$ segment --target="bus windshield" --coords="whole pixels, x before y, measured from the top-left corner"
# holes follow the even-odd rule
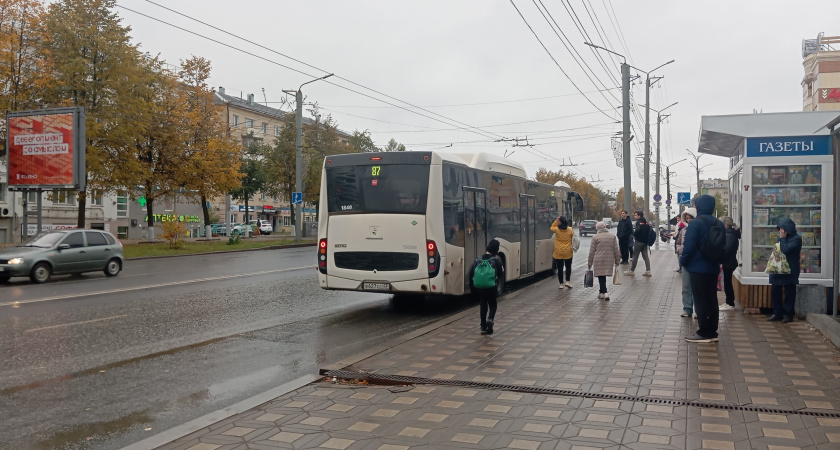
[[[328,213],[386,213],[425,214],[428,193],[430,165],[388,164],[372,165],[342,166],[326,168]]]

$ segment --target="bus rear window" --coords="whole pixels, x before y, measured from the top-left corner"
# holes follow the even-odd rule
[[[390,213],[425,214],[428,192],[430,165],[376,165],[372,164],[361,166],[343,166],[327,168],[327,184],[328,212],[333,213]]]

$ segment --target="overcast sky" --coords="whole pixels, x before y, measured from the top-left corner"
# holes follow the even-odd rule
[[[524,164],[531,178],[540,167],[575,172],[605,190],[616,191],[623,185],[623,171],[615,165],[610,137],[621,129],[620,59],[601,51],[602,61],[582,42],[589,40],[626,56],[631,65],[647,71],[675,59],[650,76],[664,76],[651,90],[650,106],[657,110],[679,102],[664,113],[672,115],[661,123],[661,152],[663,165],[688,157],[686,148],[696,152],[701,115],[801,111],[802,39],[840,35],[836,1],[730,1],[514,0],[431,0],[415,1],[387,0],[260,1],[242,2],[207,0],[155,1],[221,30],[214,29],[144,0],[118,0],[118,13],[144,51],[157,54],[173,65],[195,54],[213,62],[212,85],[225,87],[228,95],[254,94],[256,101],[279,107],[286,90],[331,72],[336,76],[304,86],[305,101],[319,103],[322,115],[332,115],[342,131],[369,130],[378,146],[394,138],[410,150],[483,151],[504,155]],[[672,192],[693,190],[694,170],[687,161],[672,166]],[[702,178],[727,177],[728,160],[708,155],[701,158]],[[645,104],[644,72],[631,71],[642,76],[633,87],[634,106]],[[644,141],[644,107],[633,122],[634,143]],[[214,42],[132,12],[125,7],[218,41]],[[655,156],[656,112],[651,110],[651,147]],[[633,163],[633,190],[642,193],[642,182]],[[495,140],[525,138],[531,147]],[[633,145],[632,155],[642,154],[642,145]],[[581,55],[585,72],[571,57]],[[571,53],[560,39],[571,41]],[[544,50],[529,25],[549,51]]]

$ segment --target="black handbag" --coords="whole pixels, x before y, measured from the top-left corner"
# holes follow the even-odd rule
[[[584,281],[584,287],[590,288],[593,287],[594,283],[594,275],[592,270],[588,270],[585,272]]]

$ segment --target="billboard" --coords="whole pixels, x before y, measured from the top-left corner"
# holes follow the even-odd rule
[[[7,140],[6,144],[8,159],[8,186],[10,190],[37,189],[48,188],[85,189],[85,117],[83,107],[11,112],[7,113]]]

